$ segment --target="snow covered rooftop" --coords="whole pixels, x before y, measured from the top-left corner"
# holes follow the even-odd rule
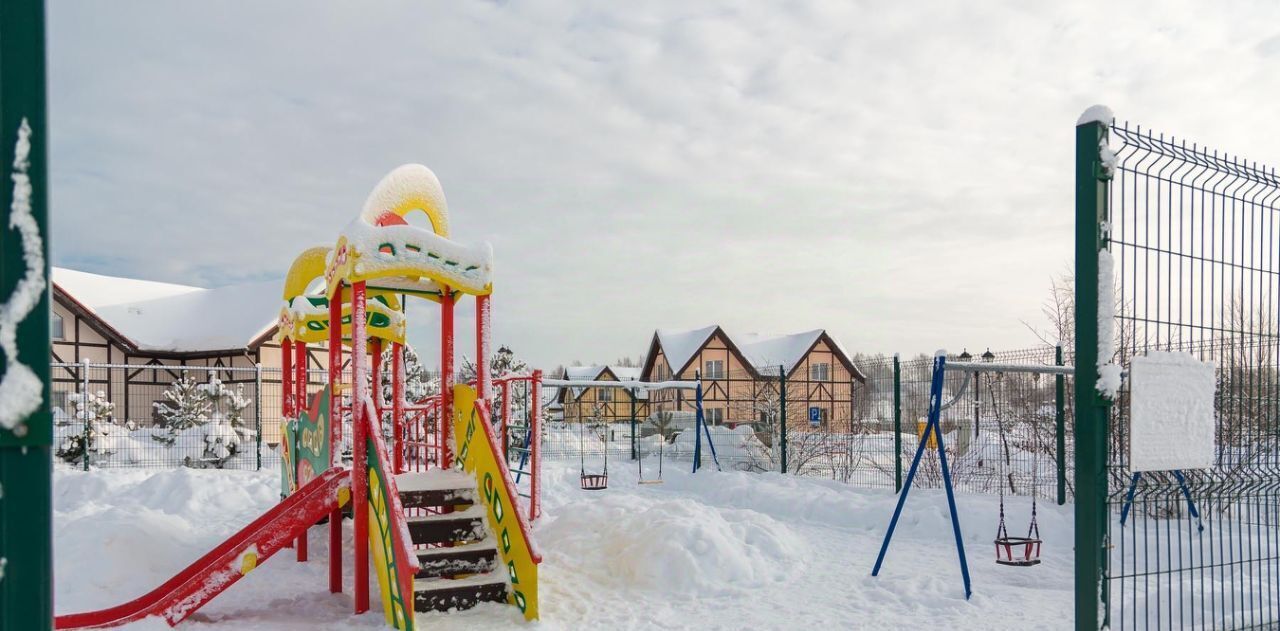
[[[759,372],[776,372],[777,366],[782,365],[788,374],[814,345],[824,331],[819,329],[788,335],[766,336],[755,333],[731,337],[747,360]]]
[[[281,280],[235,285],[212,289],[93,274],[55,267],[52,274],[54,285],[129,341],[139,350],[174,352],[193,352],[240,349],[245,348],[275,325],[280,303]]]
[[[750,368],[763,375],[775,376],[779,365],[783,366],[787,373],[791,373],[808,352],[826,333],[822,328],[792,334],[774,335],[764,335],[753,333],[736,335],[720,329],[731,345],[737,349]],[[712,326],[689,330],[659,329],[654,333],[673,371],[679,371],[702,349],[718,327]],[[833,338],[827,335],[834,350],[852,365],[849,353]],[[862,374],[853,366],[854,375],[861,380]]]
[[[599,380],[607,369],[612,374],[620,381],[639,381],[641,373],[641,368],[609,365],[595,365],[591,366],[571,366],[565,368],[565,380]],[[585,388],[579,387],[574,387],[570,389],[574,398],[581,396]],[[641,391],[637,393],[637,399],[645,399],[649,396],[647,391]]]
[[[674,370],[678,370],[686,364],[701,348],[718,327],[714,325],[691,330],[682,330],[659,329],[656,334],[664,352],[668,363]]]

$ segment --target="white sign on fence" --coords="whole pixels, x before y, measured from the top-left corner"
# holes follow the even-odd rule
[[[1130,367],[1130,471],[1145,471],[1212,468],[1215,455],[1215,365],[1211,362],[1203,362],[1186,353],[1152,352],[1145,356],[1134,357]]]

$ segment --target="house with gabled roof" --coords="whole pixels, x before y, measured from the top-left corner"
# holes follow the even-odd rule
[[[610,423],[629,422],[634,414],[636,419],[643,421],[649,414],[648,398],[650,393],[643,391],[635,391],[616,387],[584,387],[563,387],[558,390],[556,400],[563,412],[563,420],[567,422]],[[564,379],[577,381],[626,382],[639,380],[640,368],[604,365],[600,366],[572,366],[565,369]]]
[[[67,396],[87,388],[114,403],[118,422],[142,426],[153,423],[154,403],[161,399],[164,390],[181,377],[182,368],[205,368],[191,377],[203,381],[214,375],[221,382],[251,390],[255,416],[260,401],[265,438],[272,442],[278,434],[279,410],[279,345],[272,341],[279,313],[282,281],[277,280],[210,288],[101,275],[57,267],[52,268],[51,338],[52,406],[68,410]],[[328,355],[319,347],[311,349],[310,368],[324,370]],[[259,364],[263,366],[261,391],[257,390]]]
[[[768,425],[779,408],[779,390],[785,375],[788,427],[800,430],[817,428],[848,432],[853,416],[853,388],[866,378],[839,343],[825,330],[820,329],[785,335],[730,334],[717,324],[692,330],[660,329],[654,332],[640,374],[643,381],[692,380],[701,377],[703,384],[703,407],[708,423],[734,426],[742,424]],[[693,410],[692,393],[678,390],[664,390],[650,393],[650,412]]]

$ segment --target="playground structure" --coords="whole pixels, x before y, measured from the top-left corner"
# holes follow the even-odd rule
[[[416,611],[465,609],[484,601],[510,602],[528,619],[538,618],[537,567],[541,560],[529,535],[529,523],[539,513],[538,416],[527,404],[521,474],[529,480],[529,493],[519,493],[508,467],[511,383],[527,382],[537,402],[542,374],[508,376],[495,381],[488,372],[492,254],[487,245],[468,247],[449,240],[447,205],[437,179],[425,166],[405,164],[386,176],[371,193],[360,215],[344,229],[334,248],[311,248],[298,255],[287,275],[278,330],[284,379],[283,414],[288,420],[282,445],[282,503],[159,588],[131,603],[100,611],[57,617],[57,628],[100,628],[158,615],[174,626],[282,548],[292,544],[300,562],[308,558],[307,530],[326,517],[329,537],[329,591],[342,592],[342,520],[348,509],[354,521],[354,611],[369,611],[369,567],[374,568],[387,623],[396,629],[414,629]],[[441,305],[441,394],[421,401],[405,402],[403,352],[406,327],[404,301],[413,296]],[[454,307],[463,294],[476,297],[476,378],[472,384],[454,384]],[[329,384],[306,404],[307,344],[328,343]],[[384,349],[390,347],[392,392],[388,406],[381,391]],[[501,394],[501,441],[491,415],[495,382]],[[430,230],[409,225],[404,217],[417,210],[428,216]],[[323,279],[324,295],[308,295],[307,288]],[[525,511],[517,503],[522,496],[529,501]],[[349,418],[350,436],[343,436]]]

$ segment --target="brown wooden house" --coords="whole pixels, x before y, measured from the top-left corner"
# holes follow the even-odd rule
[[[69,412],[67,396],[84,389],[105,395],[115,406],[116,420],[142,426],[153,424],[153,404],[181,374],[184,367],[193,368],[191,377],[204,382],[211,374],[226,384],[239,384],[254,399],[253,415],[261,414],[264,437],[269,443],[278,440],[280,413],[280,350],[272,341],[281,301],[282,281],[236,285],[213,289],[107,276],[54,267],[51,318],[53,378],[52,405]],[[310,354],[310,368],[323,372],[328,360],[324,350],[315,347]]]
[[[642,421],[649,415],[648,393],[644,391],[635,392],[631,390],[615,387],[565,387],[558,390],[556,401],[563,411],[563,421],[573,423],[585,422],[592,423],[617,423],[630,421],[634,410],[635,418]],[[616,382],[637,381],[641,372],[636,368],[612,366],[587,366],[583,367],[569,367],[565,369],[565,379]]]
[[[643,381],[692,380],[700,376],[703,382],[703,407],[707,423],[731,425],[750,424],[757,427],[775,422],[782,406],[779,400],[780,374],[786,375],[786,410],[789,429],[806,430],[850,431],[853,423],[853,384],[866,379],[841,346],[823,329],[788,335],[766,336],[753,334],[731,336],[718,325],[697,329],[680,331],[658,330],[653,335],[640,376]],[[694,409],[693,393],[679,390],[661,390],[650,393],[650,411]]]

